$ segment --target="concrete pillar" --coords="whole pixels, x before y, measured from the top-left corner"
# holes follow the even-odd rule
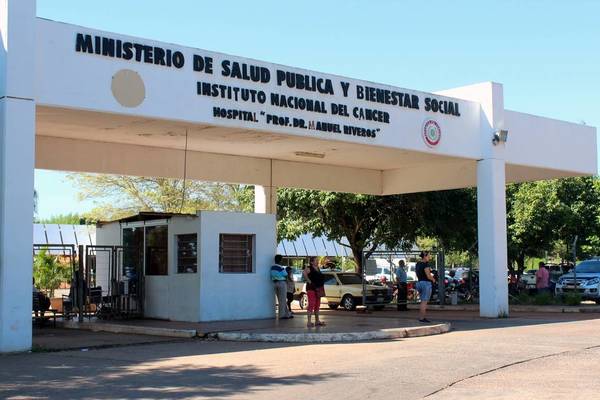
[[[277,188],[275,187],[261,186],[257,185],[254,187],[255,191],[255,213],[277,214]]]
[[[478,161],[477,169],[478,219],[478,235],[480,278],[480,315],[484,317],[508,317],[507,256],[505,186],[505,148],[510,145],[510,135],[507,143],[492,144],[492,136],[496,130],[505,128],[503,94],[503,88],[501,84],[491,82],[476,84],[447,90],[439,93],[446,95],[477,102],[481,105],[480,132],[481,160]]]
[[[501,317],[508,316],[507,255],[506,212],[505,187],[505,160],[489,158],[477,161],[477,196],[478,218],[479,267],[480,303],[480,315],[484,317]]]
[[[35,106],[33,86],[34,79],[35,19],[35,0],[0,0],[0,268],[0,352],[22,351],[30,348],[32,339],[31,320],[32,294],[32,263],[34,163],[35,133]]]

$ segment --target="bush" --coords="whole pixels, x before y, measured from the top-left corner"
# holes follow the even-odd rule
[[[532,298],[526,293],[520,293],[516,298],[516,303],[522,305],[526,305],[531,303]]]
[[[564,295],[564,301],[566,305],[573,306],[577,306],[581,304],[582,298],[580,294],[578,293],[568,293]]]
[[[33,275],[35,282],[36,288],[43,290],[52,298],[54,295],[54,291],[59,287],[62,282],[69,282],[71,279],[71,269],[69,265],[64,265],[59,262],[57,258],[48,253],[47,249],[43,249],[39,253],[35,255],[33,266]]]
[[[552,296],[549,292],[544,292],[542,293],[538,293],[535,297],[533,301],[535,305],[546,305],[553,304],[554,300]]]

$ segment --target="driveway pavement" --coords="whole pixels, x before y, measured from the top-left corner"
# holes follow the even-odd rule
[[[502,320],[488,320],[466,313],[432,313],[431,318],[449,320],[457,330],[442,335],[376,342],[306,345],[225,342],[191,339],[181,341],[83,351],[19,354],[0,356],[0,398],[128,398],[171,399],[203,398],[218,399],[377,399],[381,398],[484,399],[545,399],[582,397],[598,398],[600,381],[597,377],[600,366],[600,319],[592,315],[521,315]],[[391,318],[383,313],[373,318]]]

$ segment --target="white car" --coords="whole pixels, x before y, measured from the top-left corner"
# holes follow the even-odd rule
[[[555,295],[562,296],[569,293],[579,293],[585,300],[592,300],[600,305],[600,259],[595,258],[580,262],[575,268],[575,270],[561,276],[558,280],[555,287]]]
[[[367,260],[367,263],[365,272],[366,272],[365,278],[367,282],[380,281],[384,276],[387,280],[394,279],[393,274],[397,265],[392,264],[386,259],[376,258]]]
[[[417,281],[416,268],[416,263],[412,262],[411,263],[407,263],[407,280],[409,281],[414,280],[412,281]]]
[[[521,276],[521,281],[525,288],[528,289],[535,289],[536,287],[536,276],[537,270],[526,270]]]

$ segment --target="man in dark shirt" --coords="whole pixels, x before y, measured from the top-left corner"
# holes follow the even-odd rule
[[[427,304],[430,299],[432,291],[433,283],[435,283],[435,279],[431,272],[429,265],[430,256],[428,252],[425,251],[420,253],[421,260],[416,263],[416,273],[418,281],[416,287],[420,297],[419,318],[420,322],[426,323],[430,322],[426,317]]]

